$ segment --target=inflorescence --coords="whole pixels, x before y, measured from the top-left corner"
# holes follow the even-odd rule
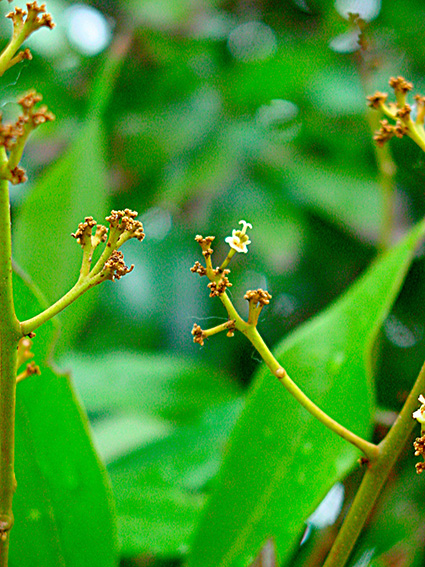
[[[394,136],[401,138],[406,135],[413,139],[422,149],[425,149],[425,133],[424,129],[425,109],[425,97],[419,94],[414,95],[415,104],[412,107],[407,101],[407,95],[413,88],[413,84],[405,80],[402,76],[390,78],[389,85],[394,91],[396,102],[387,103],[388,94],[377,91],[372,95],[367,97],[368,103],[370,107],[381,111],[384,115],[395,123],[389,122],[386,118],[380,121],[380,129],[374,134],[374,139],[378,146],[382,147],[387,142]]]
[[[89,277],[94,285],[108,279],[117,280],[133,270],[133,264],[129,267],[125,265],[123,254],[117,249],[132,237],[142,242],[145,236],[142,223],[136,219],[138,213],[128,209],[123,210],[113,210],[106,219],[109,224],[109,229],[105,226],[96,222],[92,217],[86,217],[84,222],[80,223],[76,232],[72,234],[83,249],[83,257],[79,280]],[[104,250],[96,264],[92,267],[93,255],[100,243],[106,243]]]
[[[43,98],[34,91],[30,91],[19,99],[18,102],[22,109],[22,114],[20,114],[14,124],[3,124],[0,116],[0,146],[4,147],[6,151],[6,159],[1,166],[0,171],[0,178],[7,179],[14,185],[26,181],[25,171],[19,165],[26,142],[31,132],[40,125],[55,119],[55,116],[49,111],[45,105],[35,107]]]
[[[13,32],[9,43],[0,56],[0,76],[8,69],[24,60],[32,60],[32,55],[28,48],[18,52],[23,42],[33,33],[44,26],[52,30],[55,26],[52,17],[46,10],[45,4],[39,6],[36,1],[26,4],[27,11],[17,8],[5,16],[13,21]]]
[[[26,142],[31,132],[41,124],[54,120],[54,115],[48,111],[46,106],[35,106],[41,101],[42,97],[34,91],[31,91],[18,100],[22,108],[22,112],[18,117],[15,123],[4,124],[0,113],[0,144],[4,149],[0,151],[0,179],[6,179],[15,185],[26,181],[25,171],[19,165]],[[0,55],[0,77],[13,66],[23,61],[33,59],[29,48],[19,51],[24,41],[33,33],[43,27],[52,29],[55,25],[50,14],[46,12],[45,4],[40,5],[35,1],[26,4],[27,11],[17,7],[6,16],[13,22],[13,32],[10,41]]]
[[[216,237],[212,236],[203,237],[198,234],[195,239],[201,247],[206,265],[204,266],[197,260],[191,270],[201,276],[207,276],[210,282],[207,286],[210,291],[210,297],[219,297],[228,311],[229,318],[227,322],[207,330],[203,330],[198,324],[194,324],[192,329],[193,341],[203,346],[205,338],[223,331],[227,331],[227,337],[233,337],[236,327],[235,315],[246,327],[257,325],[259,315],[264,305],[269,304],[271,296],[268,292],[261,289],[247,291],[244,297],[249,301],[249,313],[248,322],[243,322],[236,313],[227,296],[226,291],[232,285],[228,277],[230,271],[227,266],[235,253],[247,253],[250,242],[248,235],[246,234],[247,228],[252,228],[251,224],[243,220],[238,223],[243,225],[242,230],[233,230],[231,235],[224,240],[231,247],[226,258],[219,267],[213,268],[211,257],[214,251],[210,246]]]

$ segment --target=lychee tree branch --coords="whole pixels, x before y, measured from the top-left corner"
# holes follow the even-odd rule
[[[6,567],[8,562],[8,552],[10,533],[13,523],[12,501],[16,485],[14,474],[14,437],[16,382],[17,348],[18,342],[22,335],[14,309],[12,282],[11,241],[10,208],[9,200],[8,181],[0,179],[0,311],[1,315],[0,334],[0,567]],[[0,148],[1,161],[6,159],[4,148]]]
[[[218,296],[226,310],[229,318],[228,325],[224,325],[203,331],[200,326],[195,324],[192,333],[195,341],[202,345],[205,338],[227,328],[230,337],[235,329],[245,335],[260,355],[273,374],[290,394],[314,417],[329,429],[362,451],[370,463],[378,458],[379,450],[378,446],[362,438],[336,421],[321,409],[300,389],[273,355],[265,343],[257,329],[257,323],[259,315],[264,305],[268,304],[271,297],[265,290],[249,290],[244,297],[249,301],[249,317],[248,322],[244,321],[237,311],[226,292],[226,288],[232,286],[227,277],[229,270],[225,269],[235,252],[247,252],[246,246],[250,243],[246,234],[246,228],[250,224],[240,221],[245,225],[242,231],[233,230],[233,236],[226,239],[232,249],[223,263],[219,268],[213,269],[211,258],[213,251],[210,246],[215,237],[203,237],[198,235],[195,239],[200,245],[206,264],[205,268],[197,261],[191,270],[202,276],[206,275],[210,281],[210,297]]]
[[[425,363],[397,419],[384,439],[379,445],[379,453],[377,459],[369,464],[353,503],[325,562],[324,567],[344,567],[367,519],[376,502],[387,479],[401,451],[409,439],[416,423],[411,417],[418,404],[417,399],[425,390]]]

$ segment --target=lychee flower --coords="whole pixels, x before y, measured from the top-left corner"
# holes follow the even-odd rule
[[[238,222],[244,226],[242,230],[232,230],[232,236],[227,237],[225,240],[226,244],[227,242],[231,248],[237,252],[247,253],[248,251],[247,245],[251,243],[248,236],[246,235],[246,231],[248,227],[252,230],[252,225],[243,220]]]
[[[413,413],[412,417],[422,424],[425,424],[425,397],[421,394],[418,399],[421,404],[422,404],[420,408],[416,411]]]

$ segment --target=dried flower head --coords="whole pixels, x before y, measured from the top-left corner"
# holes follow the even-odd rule
[[[405,94],[413,89],[413,85],[412,83],[407,81],[401,76],[397,77],[398,78],[391,77],[389,81],[389,86],[394,89],[395,92],[397,92]]]
[[[204,340],[206,336],[204,332],[200,326],[196,324],[194,324],[194,325],[191,332],[194,338],[193,337],[193,342],[198,343],[202,346],[204,345]]]
[[[381,107],[386,101],[388,97],[388,94],[377,91],[372,95],[368,96],[367,95],[368,105],[369,107],[377,109]]]
[[[401,121],[402,120],[397,120],[396,124],[393,130],[394,133],[396,137],[401,138],[408,133],[408,126]]]
[[[196,261],[194,265],[190,269],[190,271],[194,273],[198,273],[201,277],[202,276],[206,275],[207,271],[205,267],[201,265],[199,261]]]
[[[205,237],[205,238],[200,235],[196,235],[195,237],[195,241],[199,243],[202,247],[206,247],[208,248],[215,238],[214,236],[209,236]]]
[[[231,287],[232,285],[229,280],[226,276],[224,276],[217,282],[210,282],[207,287],[210,288],[210,297],[213,297],[222,295],[226,290],[226,288]]]
[[[142,242],[145,236],[143,225],[140,221],[136,220],[138,213],[129,209],[124,210],[112,210],[110,215],[105,219],[109,222],[111,229],[110,235],[113,239],[118,247],[131,238],[135,238]]]
[[[118,280],[122,277],[131,272],[134,268],[134,263],[129,267],[125,266],[124,257],[122,252],[115,250],[110,257],[105,263],[104,267],[102,271],[103,276],[113,281]]]
[[[263,306],[269,304],[272,297],[268,292],[260,288],[256,290],[248,290],[244,296],[244,300],[245,299],[254,304],[259,304]]]
[[[385,118],[384,120],[380,121],[381,126],[379,130],[375,132],[375,134],[373,138],[377,144],[377,145],[381,147],[394,136],[395,132],[394,133],[395,127],[389,123]]]
[[[7,150],[11,150],[16,144],[17,139],[24,135],[24,126],[26,121],[23,117],[19,117],[15,124],[3,124],[1,118],[1,113],[0,115],[0,145],[5,147]]]
[[[425,434],[424,436],[416,438],[416,439],[413,444],[414,446],[415,452],[415,456],[417,456],[424,455],[425,451]]]
[[[85,217],[85,221],[79,224],[76,233],[72,233],[72,235],[77,241],[83,249],[89,240],[91,243],[92,231],[93,227],[97,224],[95,220],[91,217]]]
[[[37,2],[26,3],[27,11],[17,8],[5,16],[12,20],[14,28],[14,36],[23,33],[25,39],[34,32],[42,27],[46,27],[52,29],[56,26],[53,22],[51,14],[47,13],[45,4],[39,6]]]
[[[17,166],[10,171],[10,182],[14,185],[16,185],[24,182],[28,180],[27,179],[26,173],[24,169],[18,166]]]
[[[225,242],[228,243],[231,248],[237,252],[247,253],[248,251],[247,247],[251,242],[246,234],[246,231],[248,227],[252,230],[252,225],[244,220],[238,222],[243,225],[243,230],[238,230],[234,229],[232,232],[232,236],[226,237]]]
[[[200,235],[196,235],[195,240],[201,246],[202,252],[205,258],[208,260],[213,253],[213,249],[210,246],[213,241],[214,241],[215,237],[213,236],[208,236],[204,238]]]

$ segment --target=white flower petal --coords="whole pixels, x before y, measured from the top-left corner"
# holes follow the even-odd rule
[[[425,424],[425,416],[422,411],[423,410],[419,409],[413,413],[412,416],[415,419],[420,423],[423,424]]]

